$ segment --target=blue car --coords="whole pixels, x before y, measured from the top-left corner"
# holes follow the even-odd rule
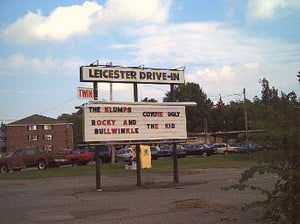
[[[236,147],[238,147],[238,151],[236,152],[243,153],[250,154],[250,153],[258,151],[260,148],[258,144],[252,143],[247,144],[249,145],[243,144],[241,144]]]
[[[209,156],[215,153],[215,148],[206,144],[198,143],[194,144],[192,144],[188,145],[186,149],[187,155],[202,155],[204,157]]]

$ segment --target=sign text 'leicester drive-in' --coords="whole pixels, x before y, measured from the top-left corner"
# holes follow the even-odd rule
[[[129,67],[122,67],[116,66],[110,67],[106,66],[100,67],[102,66],[80,66],[80,82],[112,82],[145,83],[170,84],[184,84],[184,70],[174,69],[157,69],[151,68]]]
[[[84,107],[84,142],[109,141],[135,140],[170,139],[187,139],[186,125],[185,106],[164,105],[130,104],[86,104]]]

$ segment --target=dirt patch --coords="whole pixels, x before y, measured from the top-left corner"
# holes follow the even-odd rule
[[[182,200],[173,202],[176,209],[185,209],[200,208],[216,206],[219,206],[220,204],[218,202],[205,200],[201,199],[188,199],[186,200]]]
[[[85,210],[81,210],[71,211],[69,212],[71,216],[72,216],[76,219],[82,219],[89,218],[94,216],[96,217],[101,216],[105,216],[107,215],[125,211],[129,209],[105,209],[105,208],[103,209]]]

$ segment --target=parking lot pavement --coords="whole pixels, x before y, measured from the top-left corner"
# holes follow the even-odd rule
[[[258,192],[248,190],[244,191],[231,190],[226,192],[220,188],[236,183],[242,170],[238,169],[211,169],[207,170],[196,170],[192,172],[179,173],[179,184],[173,185],[173,173],[165,174],[142,173],[142,187],[137,187],[135,173],[131,171],[124,176],[102,177],[102,192],[95,191],[95,176],[89,176],[58,178],[48,178],[29,180],[0,180],[0,224],[7,224],[60,223],[73,224],[86,223],[90,224],[97,223],[123,224],[172,223],[206,223],[259,223],[263,211],[255,210],[240,211],[243,204],[263,198]],[[260,176],[253,181],[257,184],[271,187],[275,177],[268,176]]]

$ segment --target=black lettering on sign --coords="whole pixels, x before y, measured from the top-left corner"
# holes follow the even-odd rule
[[[168,116],[171,117],[179,117],[180,116],[180,112],[168,112]]]
[[[145,117],[163,117],[163,112],[144,112],[141,114]]]
[[[158,129],[158,127],[159,129],[158,124],[146,124],[148,129]]]
[[[90,113],[100,113],[101,112],[101,108],[99,107],[88,107]]]

